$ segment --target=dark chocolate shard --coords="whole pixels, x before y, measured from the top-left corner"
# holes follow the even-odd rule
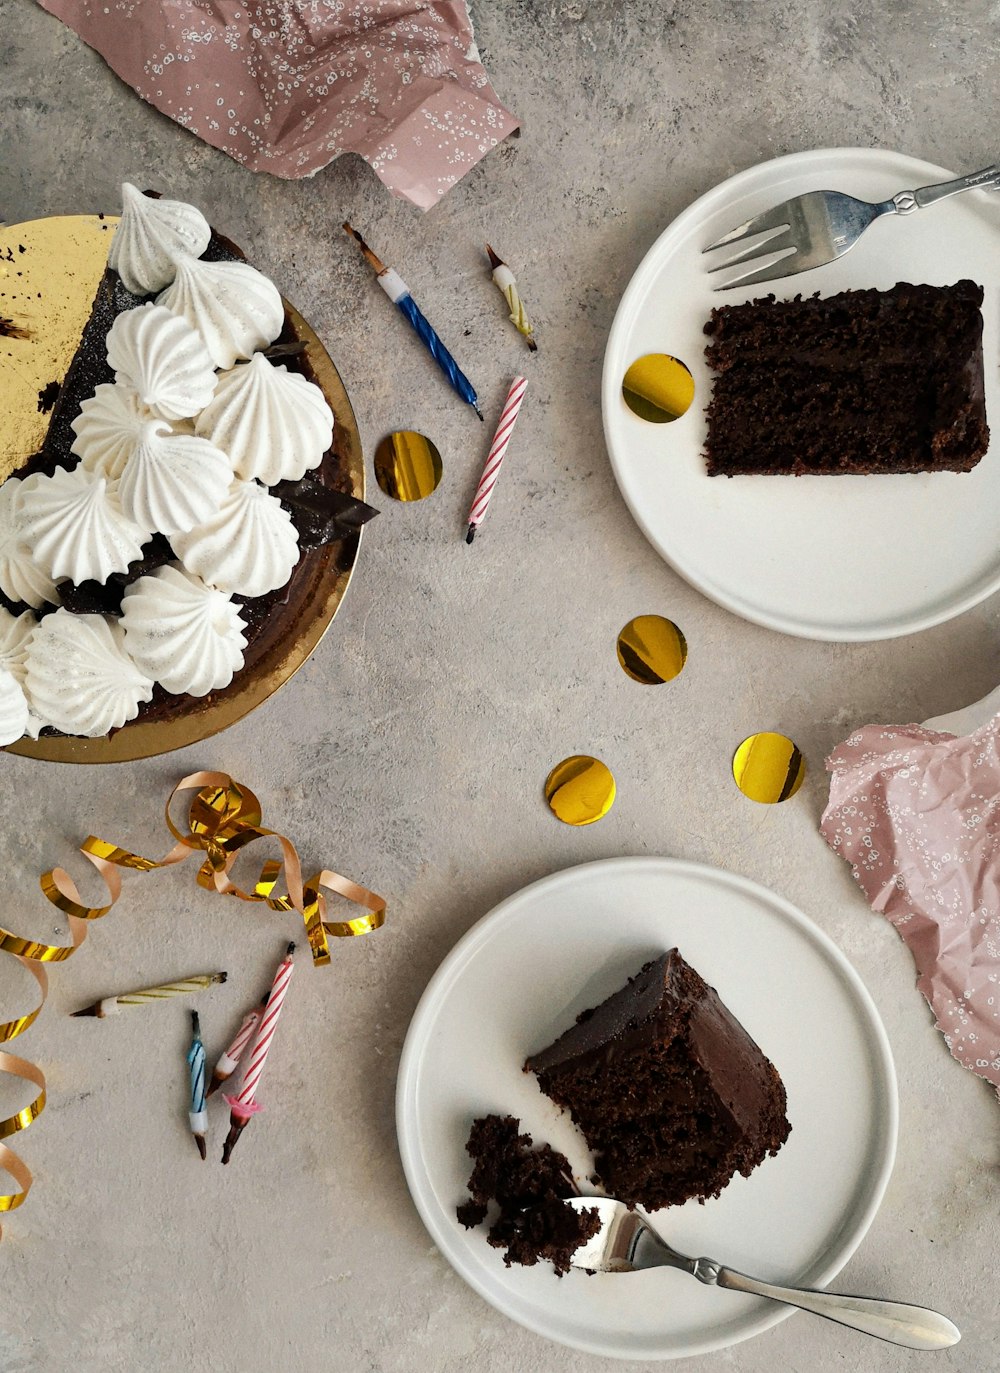
[[[317,548],[356,533],[380,511],[351,495],[333,490],[314,477],[308,475],[297,481],[284,481],[271,488],[271,493],[278,498],[291,516],[299,534],[299,542],[302,549]]]

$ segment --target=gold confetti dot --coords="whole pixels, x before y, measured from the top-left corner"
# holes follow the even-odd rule
[[[406,502],[424,499],[436,489],[442,477],[443,467],[439,450],[429,439],[415,431],[395,431],[382,439],[377,446],[374,459],[375,476],[379,486],[389,497]]]
[[[619,663],[626,674],[634,680],[644,684],[661,684],[672,680],[683,670],[687,655],[687,643],[684,635],[677,625],[661,615],[649,614],[635,617],[622,628],[617,639],[617,654]]]
[[[761,732],[747,737],[739,746],[734,755],[732,769],[737,786],[749,799],[766,804],[774,804],[787,800],[798,791],[805,777],[805,762],[798,748],[791,739],[779,733]]]
[[[684,363],[670,355],[659,353],[649,353],[635,360],[626,371],[622,386],[623,398],[631,410],[642,419],[654,423],[669,423],[679,418],[689,409],[694,397],[695,389],[693,377]]]
[[[545,798],[554,815],[564,823],[575,826],[584,826],[595,822],[607,814],[614,802],[616,794],[616,785],[610,769],[596,758],[586,755],[575,755],[565,759],[554,767],[546,779]]]

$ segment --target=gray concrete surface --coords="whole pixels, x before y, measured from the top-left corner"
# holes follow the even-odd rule
[[[382,505],[342,614],[309,665],[261,711],[217,739],[179,755],[103,771],[3,758],[4,921],[20,931],[54,937],[60,927],[34,893],[37,874],[92,829],[146,852],[162,847],[161,801],[178,775],[198,766],[226,769],[253,784],[308,862],[329,862],[387,895],[391,919],[382,934],[337,948],[332,970],[301,969],[267,1082],[270,1111],[227,1170],[199,1164],[185,1130],[181,1068],[186,1026],[167,1009],[115,1025],[70,1020],[65,1012],[111,988],[218,964],[230,968],[231,989],[201,999],[206,1036],[215,1047],[292,922],[199,892],[189,870],[128,879],[126,897],[71,963],[55,970],[48,1011],[15,1048],[46,1065],[51,1104],[17,1145],[38,1176],[30,1202],[4,1225],[0,1368],[6,1373],[324,1370],[390,1373],[563,1373],[623,1366],[569,1351],[514,1326],[479,1299],[436,1253],[408,1199],[395,1148],[392,1086],[405,1027],[426,981],[455,940],[504,895],[565,864],[624,853],[659,853],[713,862],[765,883],[806,910],[845,950],[877,999],[901,1078],[899,1160],[882,1210],[842,1278],[845,1287],[926,1299],[953,1314],[966,1338],[933,1367],[984,1373],[1000,1366],[995,1280],[998,1106],[984,1084],[952,1063],[916,990],[908,953],[817,836],[825,751],[858,722],[923,718],[975,700],[1000,680],[997,600],[918,636],[867,646],[798,642],[741,622],[685,586],[645,543],[617,494],[603,445],[598,388],[603,348],[619,295],[656,232],[696,196],[733,171],[786,151],[836,145],[888,146],[962,170],[996,158],[998,7],[979,0],[860,0],[838,8],[815,0],[473,1],[478,38],[498,93],[523,119],[523,136],[497,150],[425,217],[389,197],[364,164],[352,157],[297,185],[251,175],[138,101],[76,37],[28,0],[0,0],[0,214],[6,221],[114,208],[126,176],[194,201],[245,247],[314,323],[346,379],[368,456],[384,431],[413,425],[438,439],[447,467],[443,486],[425,506]],[[484,434],[405,333],[338,228],[347,214],[405,274],[446,339],[459,340],[489,412],[526,356],[481,271],[485,238],[510,255],[539,326],[531,394],[488,526],[471,554],[457,536],[483,456]],[[757,1373],[929,1368],[913,1355],[798,1315],[755,1340],[677,1367]],[[733,744],[758,726],[786,729],[808,755],[809,780],[793,803],[767,810],[744,801],[727,776]],[[632,614],[666,612],[685,629],[692,652],[683,678],[660,693],[633,686],[614,663],[614,633]],[[579,749],[604,756],[619,778],[619,801],[603,823],[577,832],[555,823],[539,797],[550,764]],[[31,987],[11,959],[0,959],[2,1006],[27,1005]],[[24,1099],[0,1078],[4,1115]]]

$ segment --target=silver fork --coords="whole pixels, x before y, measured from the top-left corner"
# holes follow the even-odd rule
[[[702,1283],[780,1301],[898,1345],[921,1350],[942,1349],[956,1344],[961,1337],[956,1325],[939,1313],[913,1305],[810,1289],[791,1288],[759,1280],[725,1267],[712,1258],[688,1258],[673,1249],[655,1233],[646,1220],[619,1201],[607,1198],[587,1197],[570,1199],[565,1204],[579,1211],[598,1210],[601,1226],[598,1232],[571,1255],[571,1266],[591,1271],[629,1273],[662,1266],[677,1268],[697,1278]]]
[[[962,191],[1000,186],[1000,165],[993,165],[979,172],[947,182],[900,192],[890,199],[876,203],[866,202],[837,191],[812,191],[789,200],[744,222],[702,250],[705,254],[767,232],[767,239],[743,250],[725,262],[708,269],[711,273],[751,264],[780,252],[780,258],[759,268],[749,267],[726,280],[717,291],[772,280],[824,265],[844,255],[853,246],[872,222],[885,215],[912,213]]]

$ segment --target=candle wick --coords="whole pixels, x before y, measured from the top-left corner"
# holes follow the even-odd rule
[[[369,247],[359,232],[352,227],[349,222],[344,221],[342,226],[346,233],[354,238],[358,244],[366,260],[377,274],[381,274],[388,270],[386,266]]]
[[[467,531],[466,540],[465,540],[468,545],[472,544],[475,536],[476,528],[474,524],[470,524]]]

